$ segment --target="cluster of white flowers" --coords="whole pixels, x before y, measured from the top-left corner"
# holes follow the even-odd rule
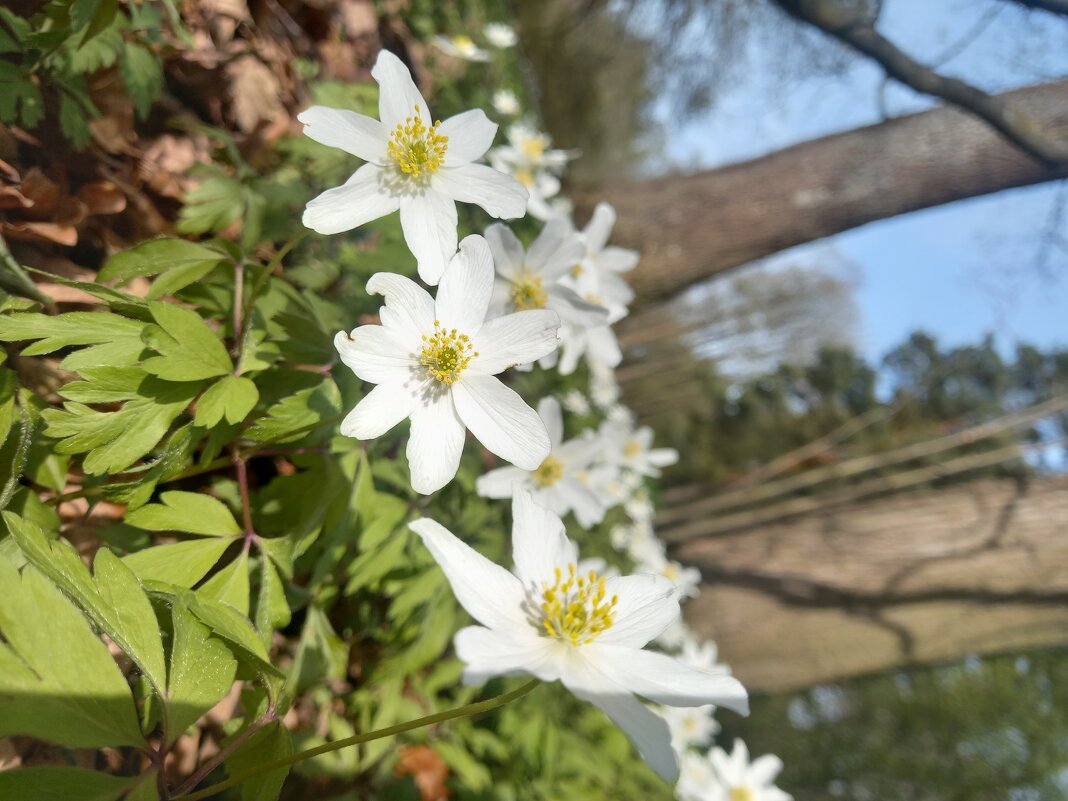
[[[520,122],[509,128],[510,144],[489,150],[498,128],[478,109],[435,122],[406,66],[383,50],[372,72],[380,87],[379,119],[317,105],[299,115],[308,136],[366,160],[343,186],[328,190],[308,204],[303,222],[323,235],[346,231],[396,210],[423,283],[437,287],[435,296],[406,276],[378,272],[367,283],[367,293],[383,297],[379,323],[337,333],[335,344],[343,362],[372,387],[341,423],[341,434],[367,440],[410,418],[407,456],[413,489],[427,495],[450,483],[458,470],[467,430],[489,451],[511,464],[482,474],[475,487],[487,499],[512,498],[513,573],[488,560],[432,519],[410,523],[448,578],[458,601],[479,624],[460,630],[454,643],[468,682],[481,683],[494,676],[525,674],[561,684],[604,711],[627,734],[654,770],[677,784],[680,799],[778,800],[788,796],[771,794],[772,756],[749,764],[743,744],[729,758],[717,748],[706,759],[692,749],[708,746],[719,728],[713,714],[718,705],[746,714],[747,692],[718,660],[714,644],[697,642],[680,617],[680,602],[699,593],[700,572],[669,559],[653,530],[653,505],[646,482],[679,458],[675,450],[653,447],[653,434],[622,405],[614,371],[622,356],[611,326],[626,315],[634,293],[621,276],[638,262],[637,252],[607,245],[616,219],[612,207],[599,203],[586,229],[576,230],[558,195],[560,176],[574,153],[552,149],[549,137]],[[628,521],[611,527],[611,544],[635,562],[637,574],[622,577],[598,560],[582,561],[560,518],[571,513],[584,530],[597,526],[616,507]],[[511,368],[552,370],[571,376],[584,359],[590,379],[586,392],[573,388],[561,398],[543,397],[534,409],[496,376]],[[546,222],[528,248],[501,222],[458,242],[456,201],[476,204],[495,218],[512,219],[528,213]],[[475,62],[493,57],[464,36],[433,40],[443,52]],[[511,28],[487,25],[483,37],[497,49],[516,43]],[[564,411],[577,418],[601,418],[571,438],[565,438]],[[518,114],[516,96],[499,93],[494,103]],[[662,706],[648,708],[635,695]]]

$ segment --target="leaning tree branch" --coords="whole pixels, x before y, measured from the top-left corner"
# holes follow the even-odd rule
[[[973,114],[986,122],[1014,145],[1047,167],[1053,169],[1068,164],[1068,144],[1046,137],[1037,121],[1004,100],[958,79],[942,75],[914,59],[877,31],[869,15],[842,16],[841,4],[825,0],[774,0],[782,9],[797,19],[818,28],[859,53],[877,62],[888,75],[918,92],[939,98]]]
[[[1068,16],[1068,0],[1011,0],[1019,5],[1034,9],[1041,10],[1056,14]]]

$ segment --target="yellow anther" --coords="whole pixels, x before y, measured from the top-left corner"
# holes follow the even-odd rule
[[[467,334],[458,334],[456,328],[450,331],[442,330],[439,326],[439,321],[435,321],[435,331],[432,336],[422,335],[424,343],[420,357],[420,364],[426,368],[428,375],[443,384],[450,385],[456,382],[462,372],[469,364],[471,359],[479,355],[477,351],[473,351],[473,346]]]
[[[543,287],[543,282],[541,278],[525,272],[512,284],[510,297],[514,307],[517,311],[545,308],[548,298],[547,292]]]
[[[524,137],[519,146],[520,151],[531,160],[537,161],[541,159],[549,143],[545,135],[540,134],[538,135]]]
[[[575,564],[569,564],[566,581],[560,568],[555,569],[555,582],[551,586],[546,583],[542,590],[543,601],[540,606],[543,615],[541,625],[548,635],[556,639],[568,641],[575,645],[587,644],[612,626],[618,597],[614,596],[605,604],[606,580],[591,570],[586,576],[578,576]]]
[[[530,170],[525,168],[521,168],[516,170],[514,177],[518,181],[524,186],[528,188],[534,185],[535,181],[533,172]]]
[[[542,487],[546,487],[551,486],[561,479],[563,474],[563,465],[557,458],[550,454],[532,474],[533,479],[536,484]],[[556,579],[559,581],[559,574]]]
[[[637,440],[632,438],[626,441],[623,448],[623,453],[625,457],[632,458],[640,454],[642,448],[641,444]]]
[[[409,117],[402,123],[398,123],[391,134],[387,147],[388,154],[401,172],[412,177],[422,177],[429,173],[434,173],[441,167],[448,145],[448,137],[439,133],[438,128],[441,123],[437,120],[429,129],[423,122],[420,115],[420,107],[415,105],[415,116]]]
[[[746,787],[736,786],[731,788],[730,787],[729,796],[730,801],[754,801],[755,796],[752,790]]]

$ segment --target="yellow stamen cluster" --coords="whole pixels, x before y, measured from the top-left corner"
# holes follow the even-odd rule
[[[514,176],[517,181],[527,188],[532,187],[535,181],[533,172],[530,170],[525,168],[516,169]]]
[[[583,296],[583,299],[590,303],[597,305],[604,306],[605,304],[603,298],[593,293],[588,293]]]
[[[421,177],[428,173],[437,172],[443,162],[448,145],[448,137],[437,132],[441,121],[435,121],[432,127],[427,128],[420,115],[420,107],[415,105],[415,114],[396,126],[391,135],[387,147],[388,154],[401,172],[412,177]]]
[[[539,277],[524,273],[512,286],[510,296],[515,310],[523,310],[540,309],[545,307],[548,299],[547,291],[543,287],[543,280]]]
[[[543,156],[548,144],[547,138],[542,135],[534,135],[536,136],[525,137],[520,144],[520,151],[526,156],[534,160],[538,160]]]
[[[551,454],[550,454],[533,473],[533,479],[535,483],[542,487],[548,487],[560,480],[563,474],[563,466],[562,462]]]
[[[429,376],[446,385],[451,385],[457,381],[461,373],[469,364],[472,358],[480,354],[473,350],[473,345],[468,335],[458,333],[457,329],[446,330],[440,328],[440,321],[435,320],[435,331],[432,336],[422,335],[423,345],[420,357],[420,364],[425,367]]]
[[[576,645],[588,644],[613,625],[615,608],[618,602],[618,595],[606,601],[606,579],[592,570],[585,576],[577,576],[576,567],[573,563],[568,565],[566,576],[560,568],[555,568],[555,581],[551,586],[546,582],[543,586],[543,598],[541,606],[543,628],[549,636]]]
[[[629,439],[624,443],[623,452],[624,456],[628,458],[632,458],[640,454],[642,449],[641,444],[637,439]]]
[[[754,794],[752,790],[746,787],[736,786],[731,788],[730,787],[729,796],[730,801],[754,801]]]
[[[570,271],[571,276],[576,279],[580,277],[584,273],[584,268],[581,263],[577,263],[573,265]]]

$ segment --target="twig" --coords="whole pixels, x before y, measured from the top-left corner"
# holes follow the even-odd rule
[[[1068,16],[1068,1],[1064,0],[1011,0],[1018,4],[1032,9],[1046,11],[1050,13]]]
[[[217,754],[202,765],[181,785],[174,792],[177,797],[190,792],[250,737],[265,725],[278,719],[275,709],[271,706],[263,717],[249,726],[235,737],[229,744],[220,750]]]

